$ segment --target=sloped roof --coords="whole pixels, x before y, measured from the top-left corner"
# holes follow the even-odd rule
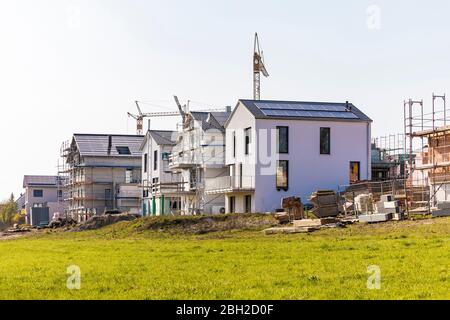
[[[202,123],[202,128],[203,130],[214,129],[212,128],[219,130],[224,131],[224,125],[230,116],[232,112],[204,112],[192,111],[194,112],[190,112],[194,120],[201,121]]]
[[[139,148],[145,136],[135,135],[126,135],[104,134],[74,134],[73,139],[77,146],[81,156],[106,156],[129,157],[140,157],[141,155]],[[128,147],[130,151],[130,154],[119,154],[117,147]],[[111,138],[111,149],[109,150],[109,142]]]
[[[175,138],[176,133],[175,131],[163,130],[150,130],[150,134],[155,141],[158,145],[175,145],[176,143],[176,136]]]
[[[264,100],[252,100],[240,99],[239,102],[243,104],[253,115],[256,119],[282,119],[305,120],[318,120],[341,121],[357,121],[372,122],[372,120],[355,106],[351,103],[343,102],[345,103],[316,102],[294,101]]]
[[[28,186],[57,186],[58,177],[57,176],[37,175],[25,175],[23,179],[23,188],[25,188]]]

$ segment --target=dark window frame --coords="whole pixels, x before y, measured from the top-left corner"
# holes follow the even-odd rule
[[[350,161],[349,166],[350,164],[350,168],[349,169],[351,170],[353,166],[351,165],[356,164],[358,165],[358,173],[357,180],[353,182],[351,180],[350,182],[351,184],[360,181],[361,177],[361,162],[359,161]],[[350,170],[350,174],[349,179],[351,176],[351,172]]]
[[[43,198],[44,191],[42,190],[44,189],[34,189],[33,192],[33,197],[36,198]]]
[[[148,155],[146,152],[144,155],[144,173],[147,173],[148,167]]]
[[[289,152],[289,126],[278,126],[276,127],[277,137],[277,141],[276,150],[278,154],[288,154]],[[280,151],[280,129],[286,129],[286,149],[285,151],[283,150]]]
[[[129,147],[127,146],[116,146],[116,151],[117,151],[119,155],[131,155],[131,152]]]
[[[233,158],[237,157],[236,156],[236,133],[234,130],[232,134],[233,144]]]
[[[276,182],[276,187],[277,191],[282,191],[280,190],[287,191],[288,191],[289,187],[289,160],[278,160],[277,163],[275,176]],[[286,186],[283,186],[279,185],[278,176],[278,169],[280,166],[281,162],[286,163]]]
[[[331,155],[331,128],[329,127],[321,127],[320,130],[319,144],[320,150],[320,154],[323,155]],[[326,132],[327,132],[327,138],[326,145],[323,145],[323,139],[326,138],[322,135]],[[327,145],[327,149],[326,147]]]
[[[251,137],[251,127],[244,129],[244,155],[250,155],[250,151]]]
[[[228,213],[235,213],[236,209],[236,197],[234,196],[230,196],[229,199],[229,206],[230,212]]]
[[[244,198],[244,209],[245,213],[249,213],[251,212],[251,208],[252,196],[250,195],[245,195]]]
[[[158,150],[154,150],[153,159],[154,157],[153,162],[153,169],[154,171],[158,170]]]

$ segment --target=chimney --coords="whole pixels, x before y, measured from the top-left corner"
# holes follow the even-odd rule
[[[108,146],[107,155],[110,155],[111,154],[112,144],[112,136],[110,135],[108,135]]]
[[[232,107],[230,106],[226,106],[226,112],[231,112],[232,111]]]

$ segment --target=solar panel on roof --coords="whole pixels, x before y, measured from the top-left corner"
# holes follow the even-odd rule
[[[294,117],[317,118],[325,118],[348,119],[359,119],[357,115],[348,110],[345,105],[335,104],[328,104],[296,103],[271,103],[259,102],[254,104],[267,116]]]
[[[270,109],[262,109],[262,112],[267,116],[295,117],[326,118],[350,119],[359,119],[356,115],[350,112],[328,111],[320,111],[314,110],[310,111],[296,110],[288,110],[276,109],[278,110]]]

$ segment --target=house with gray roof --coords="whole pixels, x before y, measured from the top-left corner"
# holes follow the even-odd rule
[[[205,182],[205,193],[211,195],[225,195],[225,212],[273,212],[281,208],[281,199],[290,196],[300,196],[305,203],[313,191],[321,189],[336,189],[341,185],[347,185],[362,180],[371,180],[371,119],[353,104],[348,102],[343,103],[261,100],[239,100],[236,107],[224,124],[226,140],[225,163],[229,173],[225,176],[207,178]]]
[[[62,179],[65,183],[64,196],[67,213],[81,221],[95,215],[99,215],[109,211],[115,211],[139,213],[140,207],[141,154],[140,147],[145,137],[137,135],[103,134],[74,134],[70,142],[65,145],[62,152],[65,167],[62,173]]]
[[[63,212],[62,197],[62,186],[58,177],[59,176],[39,175],[25,175],[23,179],[23,184],[24,192],[17,201],[18,209],[24,209],[26,214],[26,222],[31,225],[38,226],[43,225],[47,225],[55,213]]]

